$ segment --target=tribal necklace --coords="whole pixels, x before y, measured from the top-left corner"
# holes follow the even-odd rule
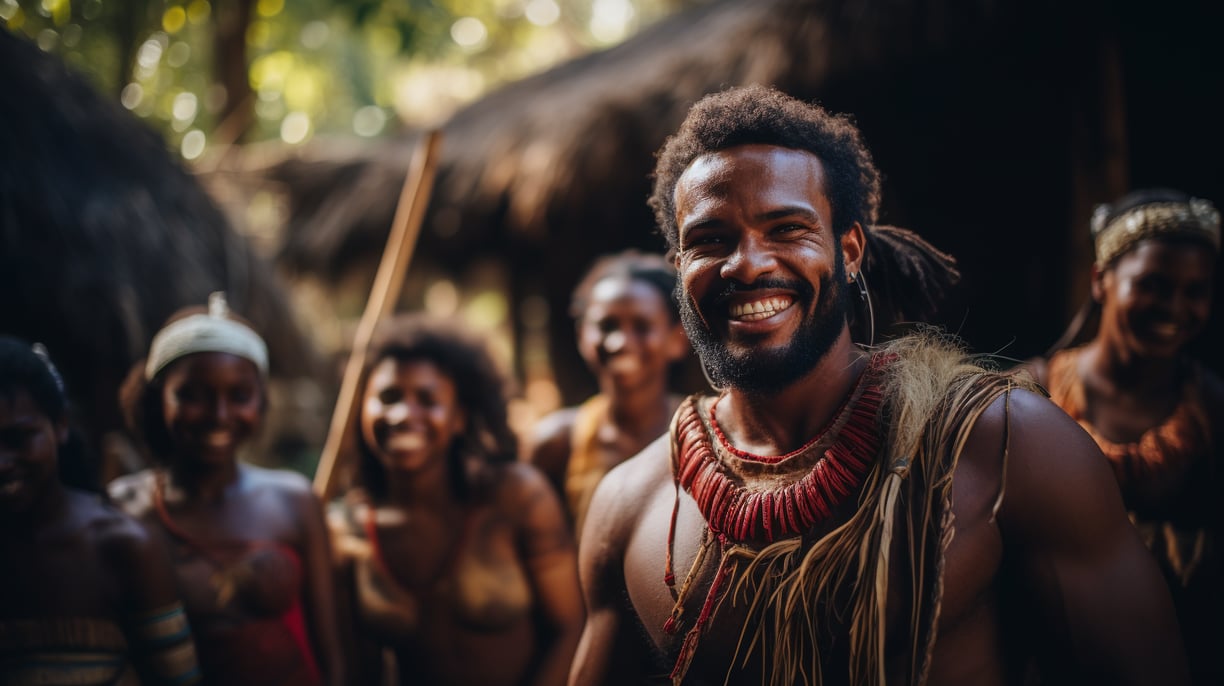
[[[705,558],[715,545],[723,552],[700,609],[680,645],[671,675],[673,684],[681,683],[720,602],[743,560],[752,560],[756,553],[753,542],[773,542],[807,535],[833,518],[834,512],[862,483],[876,461],[881,442],[878,420],[882,399],[882,371],[896,356],[876,354],[850,393],[821,432],[798,449],[781,456],[760,456],[733,447],[717,423],[716,411],[719,398],[712,403],[707,421],[693,396],[682,405],[673,424],[673,466],[677,495],[671,517],[663,580],[672,591],[676,603],[662,630],[669,635],[678,635],[684,623],[685,607]],[[692,496],[707,524],[691,567],[678,592],[672,560],[681,488]]]
[[[681,409],[676,428],[678,485],[692,495],[712,532],[737,543],[763,539],[765,543],[805,534],[831,519],[836,508],[857,489],[874,462],[882,439],[877,422],[882,397],[878,376],[884,362],[875,358],[827,425],[817,435],[796,450],[781,456],[756,455],[732,446],[717,422],[716,411],[721,395],[710,407],[708,421],[692,401]],[[797,472],[803,476],[787,478]]]

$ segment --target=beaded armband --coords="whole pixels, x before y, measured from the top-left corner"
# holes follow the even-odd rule
[[[156,678],[159,684],[173,685],[195,684],[201,679],[193,640],[185,612],[180,602],[152,611],[134,619],[132,623],[132,650],[146,666],[149,676]]]

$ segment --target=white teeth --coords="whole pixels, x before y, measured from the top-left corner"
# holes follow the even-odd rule
[[[390,438],[388,442],[388,446],[391,450],[400,451],[412,451],[422,449],[425,445],[425,441],[423,435],[415,434],[398,434]]]
[[[730,306],[730,313],[732,317],[750,321],[765,319],[786,309],[794,303],[790,297],[774,297]]]

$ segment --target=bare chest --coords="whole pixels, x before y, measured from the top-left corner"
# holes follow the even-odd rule
[[[688,633],[707,616],[688,675],[693,683],[721,683],[730,676],[730,683],[760,683],[763,655],[772,655],[773,646],[754,640],[762,615],[749,609],[768,598],[758,596],[762,577],[770,571],[724,579],[719,593],[711,594],[726,549],[712,544],[702,560],[699,551],[707,538],[705,521],[693,500],[685,492],[681,494],[671,552],[676,583],[669,586],[665,581],[669,521],[676,498],[670,484],[652,496],[627,547],[624,562],[627,600],[640,621],[642,631],[660,658],[660,668],[664,673],[673,667]],[[962,636],[981,634],[996,623],[995,581],[1002,554],[1002,543],[990,513],[996,493],[988,477],[966,467],[958,471],[953,488],[953,534],[945,550],[942,578],[943,591],[939,628],[932,654],[932,669],[938,671],[940,661],[964,661],[943,648],[966,645]],[[912,564],[926,565],[939,574],[931,561],[914,561],[905,525],[899,525],[890,547],[884,622],[890,673],[899,677],[916,650],[925,653],[925,647],[912,644],[913,581],[909,571]],[[760,636],[817,628],[821,636],[818,658],[828,684],[844,680],[852,649],[850,618],[828,607],[801,607],[805,617],[793,617],[785,627],[768,627]],[[845,599],[852,584],[873,582],[852,577],[845,579],[846,593],[834,595]],[[977,646],[984,662],[994,662],[993,648]],[[798,658],[810,663],[813,655]]]
[[[374,544],[371,558],[357,563],[365,568],[366,600],[362,604],[366,618],[379,632],[401,637],[415,634],[422,629],[464,631],[489,631],[501,629],[521,621],[528,614],[533,596],[514,533],[505,516],[488,508],[477,508],[454,522],[428,517],[411,519],[365,532]]]
[[[10,542],[0,548],[0,556],[5,561],[0,564],[0,618],[64,616],[71,617],[116,617],[121,615],[118,581],[113,570],[101,560],[93,546],[76,537],[67,537],[61,540],[23,545]]]

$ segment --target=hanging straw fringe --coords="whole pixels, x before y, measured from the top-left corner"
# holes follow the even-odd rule
[[[909,684],[920,685],[926,681],[942,603],[944,553],[954,534],[951,506],[952,474],[974,424],[990,403],[1013,388],[1017,382],[991,371],[943,336],[928,331],[891,342],[879,353],[897,356],[884,377],[886,451],[897,458],[879,461],[866,477],[857,510],[847,521],[812,543],[797,537],[775,542],[757,550],[724,542],[717,577],[696,624],[689,631],[672,676],[673,684],[681,684],[696,651],[696,645],[723,600],[747,607],[747,614],[727,676],[757,655],[762,665],[763,685],[822,684],[824,678],[820,647],[837,628],[848,624],[850,664],[846,665],[851,685],[882,686],[886,683],[887,610],[890,570],[899,563],[897,578],[909,578],[912,605],[907,627],[898,630],[896,639],[910,642]],[[898,525],[902,525],[909,554],[894,562],[890,556]],[[681,606],[691,591],[687,579],[676,604]],[[699,563],[689,574],[690,580],[699,570]]]

